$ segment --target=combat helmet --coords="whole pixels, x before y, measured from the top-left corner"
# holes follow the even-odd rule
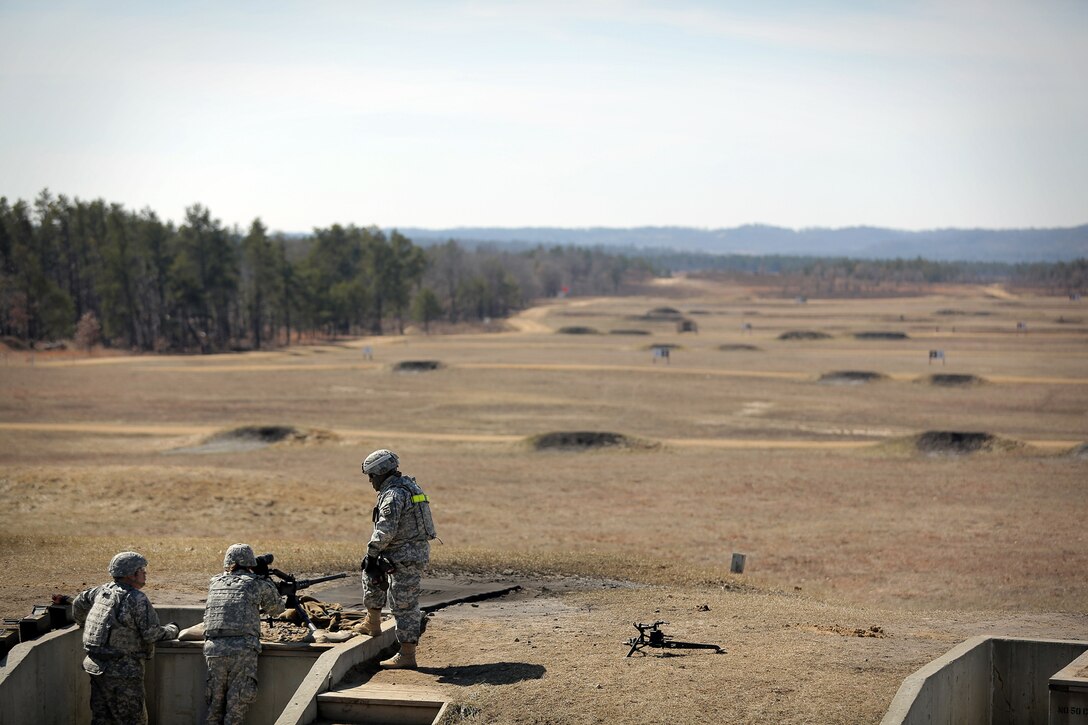
[[[112,558],[109,564],[108,571],[111,576],[115,578],[120,578],[134,575],[138,570],[147,566],[148,562],[143,556],[136,552],[130,551],[125,551],[117,554]]]
[[[243,567],[253,567],[257,566],[256,558],[252,549],[249,545],[238,543],[230,546],[227,550],[224,559],[224,568],[227,569],[233,564]]]
[[[362,464],[362,470],[364,474],[379,476],[388,473],[397,469],[399,465],[399,458],[395,453],[387,449],[380,449],[373,452],[366,457]]]

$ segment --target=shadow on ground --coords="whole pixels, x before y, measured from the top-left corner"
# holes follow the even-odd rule
[[[461,686],[465,686],[481,684],[498,685],[512,684],[526,680],[541,679],[547,670],[543,665],[514,662],[495,662],[497,663],[443,667],[419,667],[417,671],[436,677],[437,682]]]

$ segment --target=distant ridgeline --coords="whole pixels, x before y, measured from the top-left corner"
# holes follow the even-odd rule
[[[765,226],[747,226],[734,229],[708,230],[681,227],[601,228],[575,229],[551,228],[464,228],[443,230],[405,229],[401,231],[421,246],[451,239],[468,248],[525,250],[556,245],[579,245],[645,260],[655,269],[674,272],[735,273],[752,276],[785,277],[782,294],[847,295],[905,292],[901,285],[1002,282],[1059,294],[1083,295],[1088,289],[1088,225],[1067,229],[902,231],[867,227],[796,230]]]
[[[161,220],[151,209],[134,212],[100,199],[88,202],[43,192],[31,203],[0,198],[0,340],[10,347],[69,338],[87,349],[98,343],[138,350],[210,352],[251,349],[340,335],[402,333],[408,320],[428,331],[434,323],[482,322],[504,317],[537,299],[567,295],[618,295],[638,292],[649,277],[696,270],[772,278],[779,294],[850,295],[897,293],[903,283],[1003,281],[1073,294],[1086,292],[1086,227],[1068,230],[910,233],[868,229],[788,231],[765,226],[713,231],[678,228],[393,230],[337,224],[305,234],[272,233],[256,218],[246,231],[226,227],[199,203],[188,208],[180,225]],[[1076,247],[1080,259],[1048,263],[940,262],[917,258],[907,241],[929,235],[979,235],[976,250],[1000,243],[1045,260]],[[895,260],[824,257],[823,234],[850,239],[854,249],[896,248]],[[809,250],[786,255],[782,234]],[[957,244],[933,240],[947,256]],[[729,249],[761,253],[709,253]]]
[[[919,257],[935,261],[972,261],[1016,263],[1070,261],[1088,256],[1088,225],[1069,228],[1031,229],[949,229],[909,231],[875,227],[813,228],[797,230],[765,225],[747,225],[729,229],[702,229],[687,227],[586,228],[479,228],[433,229],[402,228],[401,232],[420,244],[455,239],[467,245],[497,243],[528,247],[540,245],[568,245],[645,250],[695,252],[714,255],[749,255],[803,257],[846,257],[862,259],[907,259]]]

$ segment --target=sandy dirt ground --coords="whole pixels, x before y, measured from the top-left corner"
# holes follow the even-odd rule
[[[442,541],[433,548],[433,570],[444,577],[525,583],[517,595],[437,611],[420,650],[419,672],[357,672],[358,677],[440,689],[464,722],[877,722],[906,675],[969,636],[989,634],[1088,639],[1088,581],[1072,574],[1088,567],[1088,455],[1088,314],[1074,301],[967,286],[904,299],[790,301],[704,280],[679,280],[661,286],[662,296],[553,301],[524,312],[498,331],[368,338],[266,352],[202,357],[6,352],[0,362],[0,590],[4,617],[20,616],[55,592],[72,592],[101,582],[111,554],[134,547],[151,559],[148,592],[154,602],[198,602],[227,545],[241,539],[276,555],[283,568],[304,575],[356,570],[367,535],[372,494],[358,474],[360,459],[376,447],[393,447],[432,498]],[[728,651],[625,657],[633,622],[658,620],[678,639],[717,643]],[[924,431],[986,433],[993,443],[978,452],[917,450],[916,437]],[[539,436],[553,432],[615,433],[622,446],[538,449]],[[839,384],[842,371],[876,372],[870,383]],[[439,362],[432,372],[398,373],[400,363]],[[933,384],[933,374],[969,375],[969,385]],[[253,426],[293,431],[277,440],[241,430]],[[745,574],[728,573],[733,551],[748,555]],[[677,316],[697,321],[698,333],[677,333]],[[822,340],[783,339],[796,330],[824,333]],[[654,345],[670,345],[668,365],[651,354]],[[873,331],[904,333],[902,338],[858,338]],[[945,351],[943,365],[930,362],[932,348]]]

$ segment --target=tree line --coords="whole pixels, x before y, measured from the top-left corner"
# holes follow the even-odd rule
[[[438,321],[454,323],[504,318],[536,299],[564,295],[612,295],[636,292],[647,278],[674,270],[742,278],[768,286],[780,285],[783,295],[856,296],[900,293],[932,283],[1003,283],[1058,294],[1084,294],[1088,289],[1088,259],[1054,263],[937,262],[920,258],[887,260],[777,255],[718,255],[670,250],[624,250],[568,246],[476,244],[452,240],[422,247],[395,230],[335,224],[304,235],[272,234],[258,218],[244,231],[226,227],[199,203],[187,208],[181,225],[163,220],[150,208],[137,212],[103,200],[81,201],[43,190],[32,203],[0,197],[0,335],[29,343],[72,338],[87,346],[97,342],[136,350],[209,352],[261,348],[342,335],[403,333],[409,321],[428,329]]]
[[[938,261],[922,258],[871,259],[785,255],[717,255],[669,250],[643,250],[642,254],[653,264],[675,271],[685,271],[711,277],[755,279],[768,286],[780,286],[783,295],[836,296],[858,296],[901,293],[934,284],[984,284],[1003,283],[1013,287],[1037,290],[1047,294],[1085,294],[1088,290],[1088,257],[1065,262],[1017,263],[969,261]]]
[[[190,205],[180,226],[163,220],[150,208],[137,212],[103,200],[83,201],[43,190],[32,203],[0,197],[0,334],[32,343],[74,337],[88,345],[96,341],[136,350],[212,352],[293,344],[301,339],[356,334],[403,333],[409,320],[428,328],[437,321],[459,322],[501,318],[527,306],[532,299],[563,294],[618,294],[630,282],[648,277],[653,271],[644,261],[594,250],[554,246],[514,252],[493,248],[465,249],[454,240],[423,248],[395,230],[337,224],[302,235],[271,234],[258,217],[246,231],[224,226],[204,205]]]

